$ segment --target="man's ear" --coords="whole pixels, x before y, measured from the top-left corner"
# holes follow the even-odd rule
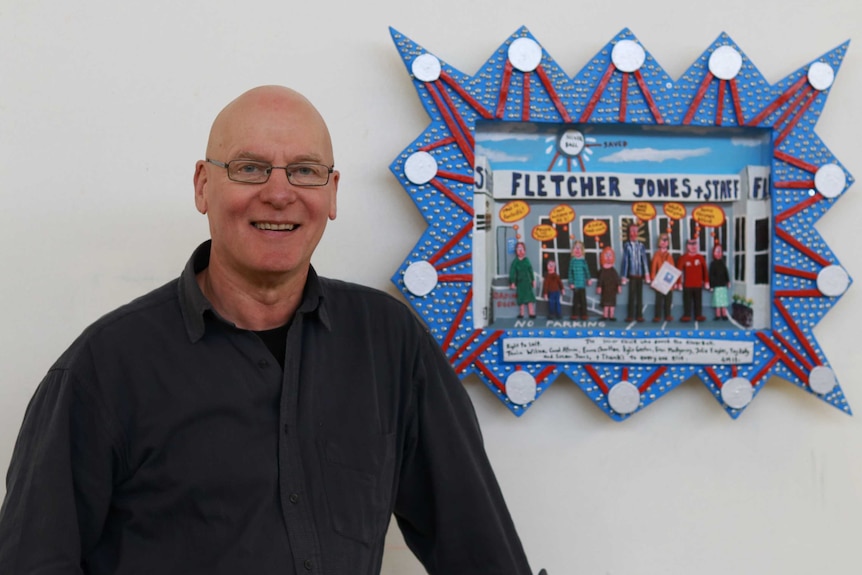
[[[206,161],[200,160],[196,163],[193,181],[194,185],[195,203],[197,210],[202,214],[206,214],[208,209],[206,191],[208,176]]]
[[[338,185],[340,178],[340,173],[336,169],[331,175],[332,184],[333,188],[332,195],[330,202],[329,219],[334,220],[337,214],[337,193]]]

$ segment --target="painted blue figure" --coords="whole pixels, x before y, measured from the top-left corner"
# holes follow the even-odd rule
[[[572,290],[572,305],[571,320],[588,320],[588,309],[586,295],[586,288],[588,284],[592,284],[594,281],[590,276],[590,271],[584,256],[584,247],[582,241],[575,241],[572,248],[571,257],[569,265],[568,277],[569,285]]]
[[[644,321],[643,312],[643,292],[644,278],[648,284],[650,279],[649,263],[644,245],[638,240],[639,225],[633,222],[628,229],[628,240],[623,243],[623,251],[621,271],[623,285],[629,284],[627,314],[626,321],[630,322],[636,320],[640,322]]]

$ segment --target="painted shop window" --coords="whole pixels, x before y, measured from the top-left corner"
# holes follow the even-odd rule
[[[738,216],[734,218],[734,243],[733,260],[734,264],[733,268],[734,280],[738,282],[745,282],[746,256],[745,227],[745,216]]]
[[[770,196],[762,192],[769,175],[770,130],[755,128],[704,128],[476,121],[476,160],[488,185],[485,224],[493,231],[495,242],[484,241],[484,256],[497,263],[494,278],[474,273],[473,291],[491,303],[489,313],[476,317],[476,328],[515,329],[546,326],[550,311],[542,295],[541,282],[550,260],[565,283],[573,266],[572,250],[577,244],[588,267],[587,313],[571,309],[571,282],[563,284],[563,315],[572,327],[588,325],[606,329],[625,319],[627,331],[689,328],[683,318],[704,322],[713,300],[704,279],[702,290],[683,296],[686,274],[698,270],[703,277],[715,258],[714,245],[721,245],[730,294],[764,311],[769,307],[768,292],[756,291],[754,283],[769,284],[769,226]],[[683,267],[670,292],[670,311],[654,309],[656,298],[651,268],[664,232],[668,234],[667,250],[675,263],[689,252],[688,240],[696,240],[694,268]],[[530,265],[537,280],[535,317],[526,317],[520,306],[531,297],[527,288],[515,289],[509,277],[513,266],[521,268]],[[622,276],[616,299],[600,296],[597,286],[604,254],[613,259],[616,272]],[[743,324],[732,319],[724,329],[745,330],[765,328],[748,320]],[[700,298],[693,314],[682,309],[690,297]],[[636,256],[636,272],[622,265]],[[636,320],[647,317],[661,319],[660,325]],[[756,245],[746,246],[746,237],[757,238]],[[633,241],[641,247],[623,249]],[[515,252],[518,245],[523,245],[522,257]],[[619,307],[620,318],[608,306]]]

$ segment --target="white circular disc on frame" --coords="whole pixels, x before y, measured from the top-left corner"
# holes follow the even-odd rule
[[[639,70],[645,61],[645,51],[637,42],[630,40],[620,40],[614,47],[612,51],[611,58],[614,65],[617,69],[623,72],[633,72]]]
[[[809,374],[809,386],[815,393],[823,395],[832,391],[837,384],[834,372],[831,368],[824,366],[815,366]]]
[[[431,54],[425,53],[415,58],[411,65],[411,70],[414,77],[419,80],[425,82],[431,82],[435,81],[440,77],[441,71],[441,65],[439,59]]]
[[[585,146],[585,139],[583,133],[577,130],[567,130],[560,136],[559,143],[559,147],[562,152],[568,156],[573,157],[581,153]]]
[[[844,268],[838,265],[829,265],[820,270],[817,276],[817,289],[824,295],[828,297],[836,297],[842,295],[848,288],[850,284],[850,279],[849,275]]]
[[[542,56],[542,48],[537,42],[529,38],[522,37],[515,40],[511,43],[508,49],[508,59],[517,70],[524,72],[531,72],[537,68],[541,62]]]
[[[435,177],[438,169],[438,165],[434,157],[428,152],[421,151],[413,153],[405,162],[404,167],[404,175],[413,183],[419,185],[427,183]]]
[[[611,388],[607,396],[610,407],[618,414],[625,415],[632,413],[637,410],[640,404],[641,398],[639,390],[631,383],[627,381],[620,381]]]
[[[836,197],[842,193],[846,186],[847,180],[844,170],[839,165],[832,163],[822,165],[816,172],[814,180],[816,190],[827,198],[831,199]]]
[[[708,63],[709,71],[716,77],[722,80],[730,80],[736,77],[741,69],[742,63],[742,56],[737,50],[730,46],[725,45],[718,48],[711,54]]]
[[[753,400],[753,389],[751,383],[748,379],[741,377],[735,377],[725,381],[721,389],[721,397],[723,402],[729,407],[736,409],[740,409],[748,405]]]
[[[423,297],[432,291],[436,285],[438,280],[438,276],[437,271],[431,263],[423,260],[410,264],[404,273],[403,280],[406,288],[414,295],[419,297]]]
[[[821,91],[830,88],[834,81],[835,73],[832,67],[825,63],[819,62],[815,62],[809,67],[807,76],[809,84],[816,90]]]
[[[536,380],[528,372],[521,370],[517,370],[510,374],[506,379],[505,388],[509,400],[518,405],[524,405],[536,400],[537,385]]]

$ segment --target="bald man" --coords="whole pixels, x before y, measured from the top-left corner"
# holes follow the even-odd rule
[[[195,205],[208,219],[211,238],[194,252],[180,277],[91,324],[50,369],[29,405],[8,472],[6,497],[0,515],[0,573],[20,575],[171,573],[194,574],[312,574],[362,575],[379,573],[387,527],[393,512],[408,544],[431,574],[528,574],[530,568],[484,451],[476,419],[466,393],[433,338],[404,305],[379,291],[317,276],[309,262],[329,220],[335,219],[338,182],[329,132],[320,114],[306,98],[288,88],[268,86],[250,90],[226,106],[213,123],[204,160],[197,161],[194,177]]]

